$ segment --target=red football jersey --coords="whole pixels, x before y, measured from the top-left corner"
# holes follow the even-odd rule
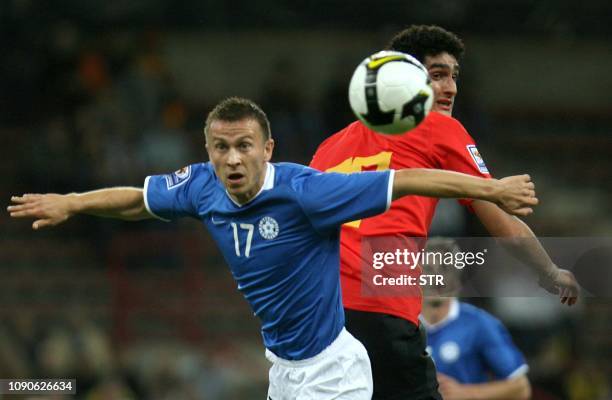
[[[318,148],[311,162],[312,167],[323,171],[351,173],[358,171],[413,168],[429,168],[450,170],[482,177],[491,177],[476,147],[474,141],[458,120],[432,111],[418,127],[402,135],[384,135],[374,132],[357,121],[325,140]],[[418,196],[407,196],[393,202],[390,209],[382,215],[344,224],[341,233],[341,280],[344,306],[349,309],[385,313],[401,317],[418,324],[418,316],[421,310],[421,298],[419,294],[406,296],[363,296],[361,283],[363,266],[372,261],[363,259],[364,245],[382,236],[387,243],[399,243],[403,238],[426,237],[438,199]],[[470,200],[461,200],[462,204],[469,205]]]

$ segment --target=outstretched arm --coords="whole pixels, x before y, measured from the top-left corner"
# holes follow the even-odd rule
[[[13,196],[10,200],[14,203],[7,208],[12,218],[34,218],[35,220],[32,225],[33,229],[37,229],[62,223],[75,214],[87,214],[96,216],[129,220],[140,220],[152,217],[145,207],[142,188],[118,187],[97,190],[83,193],[72,193],[63,195],[57,194],[25,194],[21,196]]]
[[[573,274],[569,271],[557,267],[553,262],[533,232],[524,222],[517,218],[507,214],[493,204],[481,201],[474,201],[472,206],[477,216],[487,230],[492,236],[502,239],[500,242],[512,256],[525,263],[535,270],[540,278],[540,285],[551,293],[558,294],[562,303],[572,305],[576,302],[579,294],[579,287]]]
[[[502,209],[511,214],[525,216],[534,212],[531,207],[537,205],[538,201],[535,196],[534,185],[528,175],[511,176],[500,180],[480,178],[456,172],[428,169],[403,169],[396,172],[393,187],[393,200],[408,195],[417,195],[442,198],[471,198],[485,200],[499,205]]]

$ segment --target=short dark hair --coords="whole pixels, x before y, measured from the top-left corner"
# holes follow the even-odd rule
[[[234,122],[246,119],[252,119],[258,122],[262,130],[264,142],[271,138],[270,124],[267,116],[260,106],[250,99],[238,97],[229,97],[218,103],[208,115],[205,123],[204,132],[206,136],[213,121],[219,121]]]
[[[410,54],[423,63],[426,56],[435,56],[441,53],[446,52],[453,56],[459,62],[464,54],[465,48],[463,42],[457,35],[438,26],[434,25],[413,25],[396,34],[386,46],[386,50],[391,50],[398,51]]]

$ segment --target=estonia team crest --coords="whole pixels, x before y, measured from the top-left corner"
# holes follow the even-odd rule
[[[277,222],[273,217],[265,216],[259,221],[258,228],[260,234],[263,238],[267,240],[271,240],[277,237],[279,232],[279,226]]]

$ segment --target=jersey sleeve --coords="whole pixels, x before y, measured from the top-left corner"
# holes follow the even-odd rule
[[[491,316],[485,315],[482,320],[483,328],[481,331],[481,338],[480,355],[483,359],[484,363],[497,379],[510,379],[525,374],[528,370],[528,366],[523,355],[513,342],[507,329],[503,326],[501,322]]]
[[[200,165],[194,164],[183,168],[170,174],[149,176],[145,179],[144,192],[144,199],[146,208],[150,214],[161,220],[167,221],[186,216],[197,217],[197,199],[203,189],[204,189],[211,179],[209,171]]]
[[[337,228],[343,223],[376,215],[385,211],[391,206],[394,171],[390,170],[378,172],[363,172],[350,174],[318,172],[308,168],[308,173],[303,174],[293,181],[293,188],[304,212],[317,230],[322,231]]]
[[[459,172],[483,178],[492,178],[483,157],[478,149],[474,140],[459,121],[453,118],[447,117],[440,117],[438,129],[433,130],[433,154],[440,168],[447,170]],[[469,206],[472,202],[472,199],[460,199],[458,203]]]

